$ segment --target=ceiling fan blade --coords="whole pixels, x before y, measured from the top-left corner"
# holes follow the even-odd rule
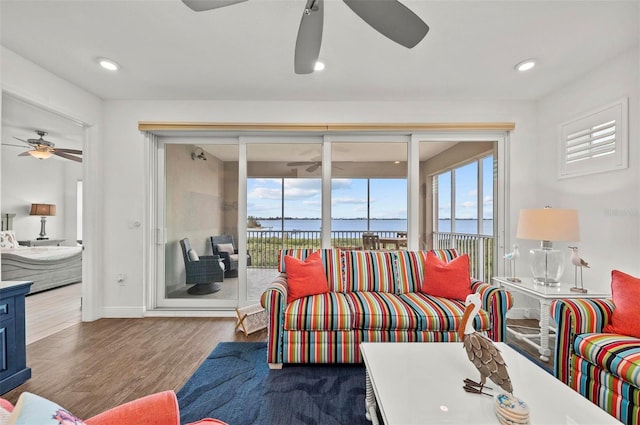
[[[14,136],[13,138],[22,142],[30,146],[31,146],[31,143],[30,143],[26,140],[21,139]]]
[[[297,162],[289,162],[288,161],[287,166],[301,166],[306,165],[315,164],[315,161],[301,161]]]
[[[372,27],[386,37],[408,48],[411,48],[418,44],[425,36],[429,30],[428,25],[419,17],[413,12],[397,0],[343,0],[357,15]]]
[[[18,145],[7,143],[2,143],[2,146],[7,146],[23,148],[25,147],[22,145]]]
[[[57,149],[56,151],[52,152],[53,154],[61,157],[67,159],[71,160],[82,163],[82,158],[77,157],[63,152],[59,152]]]
[[[320,164],[315,163],[317,164],[312,165],[305,170],[308,172],[312,172],[316,170],[320,167]]]
[[[323,0],[307,0],[307,4],[303,12],[297,36],[294,61],[294,69],[296,74],[308,74],[313,72],[318,59],[322,40],[324,7]]]
[[[55,152],[60,152],[67,153],[71,154],[82,155],[82,150],[72,149],[58,148],[54,148]]]
[[[247,0],[182,0],[184,4],[193,10],[197,12],[210,10],[219,8],[239,3],[246,1]]]
[[[23,152],[17,155],[18,156],[27,156],[31,155],[28,153],[31,151],[27,151]]]

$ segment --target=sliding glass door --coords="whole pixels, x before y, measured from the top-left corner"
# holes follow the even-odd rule
[[[334,142],[330,145],[332,149],[331,213],[332,245],[345,248],[363,248],[363,235],[373,235],[378,248],[400,249],[406,247],[407,237],[407,144],[401,141],[387,142]]]
[[[159,218],[162,223],[163,234],[164,284],[157,290],[157,301],[159,307],[237,307],[240,288],[238,273],[238,222],[239,218],[238,201],[238,145],[229,143],[193,143],[168,138],[159,143],[159,177],[163,182],[164,192],[160,199],[161,208]],[[226,254],[226,261],[213,261],[214,250],[219,252],[219,237],[224,237],[224,244],[229,244]]]
[[[277,274],[278,253],[283,248],[320,248],[321,214],[322,198],[321,194],[322,148],[317,140],[300,140],[294,139],[289,143],[247,143],[247,244],[252,256],[252,265],[248,269],[247,299],[257,299]]]
[[[493,238],[496,216],[493,198],[498,182],[495,142],[460,142],[448,134],[443,141],[419,141],[415,136],[363,135],[337,136],[264,135],[227,137],[209,134],[183,136],[167,135],[153,138],[155,157],[151,164],[157,182],[153,197],[153,269],[148,273],[155,287],[149,291],[150,309],[199,310],[227,310],[258,302],[263,291],[276,277],[279,251],[284,248],[364,248],[365,236],[377,236],[380,249],[425,249],[437,247],[469,248],[458,240],[439,241],[444,233],[454,238],[465,225],[464,240],[488,240],[491,244],[471,248],[484,271],[493,272],[495,251]],[[206,263],[213,254],[221,258],[210,270],[191,271],[192,262]],[[464,197],[473,192],[476,197],[475,204]],[[198,287],[202,278],[212,284]]]

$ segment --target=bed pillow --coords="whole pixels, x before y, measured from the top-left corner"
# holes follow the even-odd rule
[[[296,299],[311,295],[314,295],[329,292],[329,287],[320,251],[317,251],[310,255],[303,261],[291,256],[286,256],[284,258],[287,277],[287,284],[288,290],[287,303],[290,303]]]
[[[10,231],[9,230],[5,231],[1,231],[0,234],[0,248],[15,248],[19,246],[18,242],[15,235],[14,231]]]
[[[76,417],[68,411],[55,403],[44,398],[28,392],[23,392],[20,396],[13,411],[9,417],[7,425],[56,425],[63,424],[86,425],[83,421]]]
[[[424,277],[421,289],[423,293],[434,296],[464,301],[467,295],[472,294],[469,266],[469,258],[468,254],[461,255],[448,262],[442,260],[432,252],[428,251],[427,258],[424,267]]]
[[[611,319],[611,323],[606,325],[603,330],[605,333],[613,333],[640,338],[640,311],[638,311],[638,305],[640,305],[640,279],[617,270],[613,270],[611,285],[613,303],[615,305]]]
[[[234,244],[228,243],[223,243],[221,244],[216,244],[216,247],[219,252],[225,252],[230,254],[234,254],[235,252],[233,245]]]

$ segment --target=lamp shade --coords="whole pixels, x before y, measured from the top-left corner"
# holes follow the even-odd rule
[[[516,237],[520,239],[525,239],[545,241],[569,241],[576,242],[580,241],[578,215],[577,210],[569,209],[565,209],[544,208],[542,209],[524,209],[520,210]]]
[[[41,216],[56,216],[56,204],[31,204],[30,215]]]
[[[27,152],[35,158],[40,159],[46,159],[52,156],[52,153],[47,150],[43,150],[35,149]]]

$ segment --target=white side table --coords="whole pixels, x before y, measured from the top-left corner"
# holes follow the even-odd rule
[[[534,298],[538,300],[540,304],[540,318],[539,325],[540,331],[536,334],[526,334],[518,332],[512,328],[507,328],[507,332],[537,348],[540,355],[540,359],[547,362],[551,353],[549,347],[549,339],[550,331],[555,332],[555,328],[550,326],[550,305],[553,300],[560,299],[583,299],[587,298],[596,299],[610,298],[611,294],[591,292],[585,293],[573,292],[569,289],[573,286],[566,283],[562,283],[558,286],[545,286],[534,283],[533,278],[521,278],[521,282],[514,282],[505,277],[493,277],[493,283],[510,291],[521,293]],[[540,337],[540,344],[537,344],[532,338]]]

